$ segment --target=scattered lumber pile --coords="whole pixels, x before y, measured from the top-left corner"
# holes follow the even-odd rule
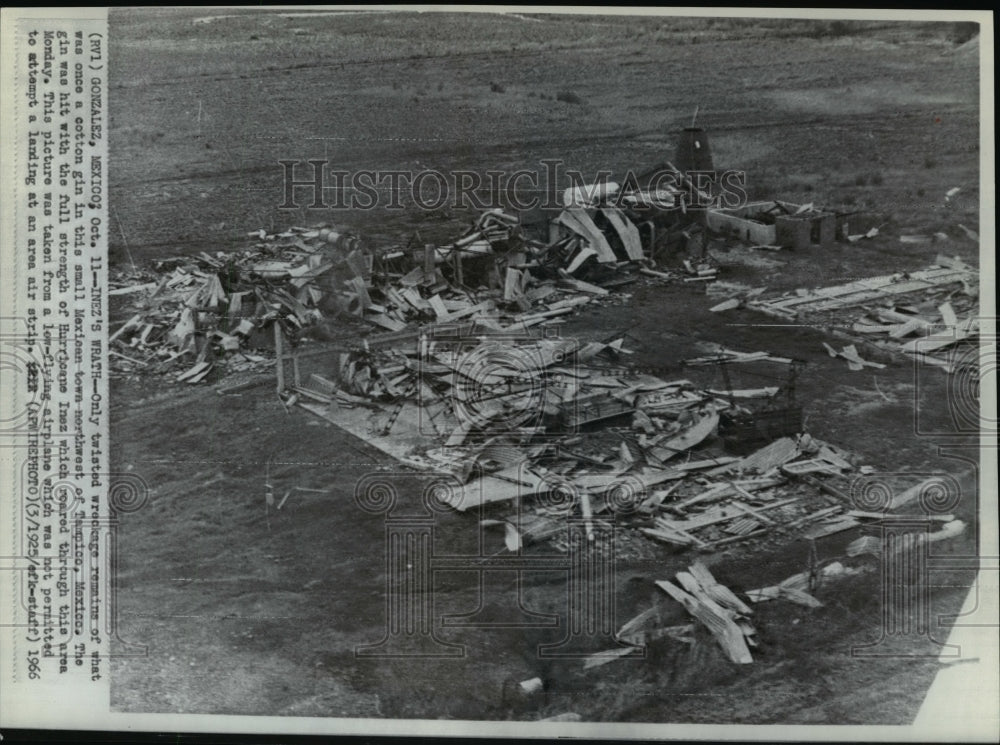
[[[677,549],[711,550],[771,533],[826,535],[860,524],[860,520],[842,514],[851,507],[849,499],[825,479],[842,477],[853,469],[847,453],[808,436],[782,437],[741,458],[728,453],[718,433],[720,417],[733,406],[730,394],[697,387],[687,379],[667,380],[623,368],[620,358],[629,351],[621,338],[601,343],[527,333],[516,324],[503,328],[495,318],[371,338],[357,348],[341,353],[335,368],[324,375],[314,374],[287,390],[287,399],[351,432],[413,468],[452,475],[459,483],[447,496],[447,503],[458,512],[490,506],[500,511],[492,518],[507,522],[505,544],[517,547],[546,539],[559,547],[567,517],[581,517],[593,527],[611,519],[633,536],[669,544]],[[744,392],[751,396],[774,396],[777,387]],[[760,356],[723,350],[735,358]]]
[[[827,351],[830,357],[835,358],[839,357],[847,361],[849,369],[853,371],[860,371],[867,367],[878,369],[885,369],[885,364],[874,362],[861,358],[854,344],[846,345],[841,351],[836,350],[824,341],[823,345]]]
[[[318,229],[293,228],[279,235],[251,234],[258,240],[245,250],[167,259],[156,263],[157,278],[153,282],[115,287],[108,294],[122,297],[129,305],[130,318],[110,335],[112,361],[120,372],[144,368],[163,371],[176,365],[186,365],[176,379],[191,383],[204,380],[217,362],[226,359],[230,371],[274,363],[264,355],[250,351],[260,346],[259,331],[276,323],[293,337],[322,318],[324,300],[347,304],[363,290],[360,278],[367,271],[358,238],[323,227]]]
[[[710,631],[732,662],[740,664],[748,664],[754,662],[749,646],[757,646],[754,636],[756,632],[749,620],[752,610],[728,588],[718,583],[705,565],[697,561],[685,572],[678,572],[675,577],[682,588],[666,580],[656,581],[656,585],[684,606],[688,613],[700,622]]]
[[[661,510],[653,516],[653,526],[640,529],[645,535],[677,547],[710,550],[769,533],[798,535],[815,534],[825,535],[859,525],[857,520],[844,521],[840,519],[851,506],[846,498],[837,497],[822,488],[827,483],[806,474],[821,474],[826,477],[840,477],[854,469],[841,450],[804,435],[798,438],[781,438],[741,459],[710,469],[678,486],[670,495],[670,502],[660,501]]]
[[[727,587],[718,582],[704,563],[696,560],[687,570],[675,573],[676,584],[667,580],[656,581],[656,585],[683,607],[686,612],[710,632],[731,661],[738,664],[748,664],[754,662],[750,647],[756,647],[755,630],[750,620],[752,609]],[[632,654],[639,648],[659,639],[669,638],[689,644],[694,643],[694,624],[664,625],[664,619],[670,616],[670,608],[664,603],[658,603],[643,611],[623,625],[614,636],[623,647],[596,653],[585,659],[583,668],[588,669]]]
[[[906,356],[940,368],[949,374],[967,364],[978,365],[978,355],[950,354],[967,342],[977,343],[979,330],[978,272],[956,257],[939,256],[934,265],[925,270],[869,278],[842,285],[794,292],[771,298],[762,298],[760,290],[729,298],[710,309],[719,312],[743,306],[789,322],[819,324],[835,330],[837,335],[853,339],[858,344]],[[853,344],[838,352],[827,345],[829,354],[845,358],[853,370],[884,366],[862,358]]]
[[[349,316],[384,331],[401,332],[420,326],[471,320],[494,329],[516,327],[521,330],[549,323],[587,303],[607,300],[612,289],[629,282],[645,256],[637,228],[625,214],[611,205],[568,207],[555,222],[559,229],[548,244],[525,237],[517,217],[497,209],[486,211],[459,237],[443,247],[411,240],[405,245],[376,250],[358,237],[326,225],[291,229],[279,234],[251,233],[252,244],[243,250],[174,258],[157,262],[155,272],[122,276],[109,293],[130,317],[111,334],[113,369],[121,372],[182,370],[177,379],[192,383],[204,380],[218,363],[225,362],[228,371],[273,363],[270,358],[270,328],[275,325],[294,347],[314,327]],[[699,280],[714,278],[715,268],[688,264],[684,270]],[[682,275],[643,269],[670,280]]]
[[[939,257],[935,264],[927,269],[908,273],[904,272],[858,280],[847,284],[808,291],[800,291],[771,300],[753,300],[747,306],[787,320],[801,320],[805,314],[863,306],[869,303],[886,301],[915,293],[937,292],[955,285],[962,287],[968,284],[967,293],[972,289],[971,283],[977,279],[975,271],[956,258]]]
[[[831,583],[871,570],[870,559],[852,564],[850,558],[868,555],[880,560],[909,548],[950,539],[962,534],[965,524],[950,515],[935,516],[933,520],[942,523],[940,530],[925,532],[920,527],[920,520],[912,516],[866,513],[866,517],[882,521],[902,521],[910,531],[904,534],[906,540],[889,541],[870,535],[861,536],[846,547],[846,556],[819,564],[812,559],[808,569],[794,574],[777,584],[741,593],[753,604],[782,599],[814,610],[825,605],[815,594]],[[728,587],[718,582],[702,561],[695,561],[684,571],[676,572],[675,581],[659,580],[654,583],[682,607],[689,615],[709,631],[730,660],[737,664],[753,663],[752,649],[759,646],[752,621],[753,609]],[[667,601],[658,601],[625,623],[615,634],[615,639],[622,647],[595,653],[584,659],[584,669],[593,668],[638,652],[651,642],[667,639],[694,644],[694,623],[676,624],[676,614]]]
[[[829,579],[855,575],[859,570],[846,567],[839,561],[833,561],[820,568],[795,574],[776,585],[754,590],[749,590],[745,594],[754,604],[780,598],[810,608],[821,608],[824,604],[810,593],[820,586],[823,582]]]

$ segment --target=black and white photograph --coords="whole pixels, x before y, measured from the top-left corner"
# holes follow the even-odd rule
[[[78,116],[79,148],[107,141],[102,185],[95,160],[85,208],[94,211],[92,275],[104,288],[100,337],[106,393],[82,395],[84,414],[104,406],[106,464],[85,480],[107,498],[106,538],[85,538],[86,487],[67,497],[28,467],[24,503],[69,525],[59,556],[101,557],[102,615],[94,613],[92,678],[107,689],[107,727],[170,730],[716,738],[943,740],[992,741],[998,731],[993,85],[991,12],[734,9],[279,7],[109,8],[104,49],[78,34],[76,54],[106,61],[101,130]],[[74,379],[73,351],[23,368],[55,395]],[[49,114],[49,36],[39,36],[38,100],[18,95],[22,112]],[[51,141],[28,132],[31,143],[13,162],[45,170]],[[62,328],[27,310],[26,339],[63,340]],[[15,591],[44,627],[52,607],[46,590]],[[43,589],[50,564],[27,560],[25,578]],[[41,677],[60,657],[42,627]],[[46,425],[45,405],[32,403],[25,422]],[[73,603],[54,613],[72,637]],[[39,266],[52,259],[45,227],[39,240]],[[28,546],[46,557],[47,531]],[[15,221],[32,236],[34,217]]]

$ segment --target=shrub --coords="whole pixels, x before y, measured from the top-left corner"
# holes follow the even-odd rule
[[[979,34],[979,24],[975,22],[962,22],[956,24],[951,36],[952,41],[957,44],[961,44],[970,40]]]
[[[827,35],[836,37],[850,34],[852,30],[850,24],[842,20],[835,20],[829,24],[827,31]]]
[[[581,104],[584,102],[582,98],[574,92],[570,91],[559,91],[555,97],[557,101],[573,104]]]

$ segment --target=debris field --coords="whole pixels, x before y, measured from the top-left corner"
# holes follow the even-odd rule
[[[779,201],[751,204],[741,209],[689,210],[687,200],[705,197],[669,162],[679,188],[651,191],[603,183],[566,191],[564,208],[549,222],[544,240],[508,211],[489,209],[447,246],[422,243],[418,233],[402,244],[377,249],[361,237],[326,224],[272,234],[257,230],[248,249],[159,261],[153,274],[129,277],[110,292],[129,304],[132,314],[111,336],[117,373],[171,374],[178,383],[197,384],[230,374],[274,366],[279,399],[345,429],[416,471],[447,477],[439,499],[451,510],[476,513],[480,526],[502,528],[504,550],[518,554],[539,543],[566,553],[573,539],[569,518],[580,520],[591,551],[606,550],[594,535],[614,524],[616,553],[649,556],[651,544],[706,553],[755,538],[810,541],[881,521],[934,485],[933,476],[876,509],[858,509],[856,456],[805,431],[794,383],[804,365],[795,359],[719,346],[714,354],[685,360],[688,367],[716,366],[726,387],[704,388],[687,379],[665,380],[629,365],[628,334],[591,342],[559,335],[561,320],[588,304],[612,302],[637,281],[712,284],[721,271],[706,249],[711,239],[768,250],[801,249],[875,237],[878,227],[852,235],[850,214]],[[977,340],[975,272],[958,258],[939,257],[934,267],[775,296],[762,288],[732,293],[711,312],[745,308],[786,321],[816,324],[856,343],[825,349],[854,370],[886,366],[862,357],[856,345],[907,355],[951,373],[966,363],[949,355],[958,344]],[[657,586],[711,632],[733,663],[750,663],[755,642],[750,609],[699,563]],[[650,635],[685,640],[689,627],[647,628],[641,614],[616,635],[625,646],[585,658],[585,670],[623,657]],[[763,363],[786,370],[782,384],[734,390],[727,367]],[[816,608],[809,582],[796,575],[779,585],[746,594],[754,602],[780,598]],[[325,344],[315,331],[347,318],[368,325],[365,333]],[[334,361],[320,373],[301,374],[300,357],[324,355]],[[940,537],[958,536],[965,526],[951,515],[940,528]],[[851,575],[835,561],[816,571]],[[248,387],[237,383],[218,387],[223,395]]]

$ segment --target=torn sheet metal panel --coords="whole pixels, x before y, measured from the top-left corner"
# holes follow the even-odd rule
[[[564,210],[556,219],[560,223],[572,231],[586,238],[592,248],[597,254],[597,260],[601,263],[612,263],[618,260],[606,238],[583,208],[575,207]]]
[[[719,422],[719,413],[711,409],[692,426],[678,435],[666,438],[655,445],[648,452],[661,461],[665,461],[696,446],[714,432]]]
[[[621,240],[628,258],[634,261],[642,260],[644,256],[639,232],[635,225],[617,209],[613,207],[603,207],[600,211],[608,220]]]

